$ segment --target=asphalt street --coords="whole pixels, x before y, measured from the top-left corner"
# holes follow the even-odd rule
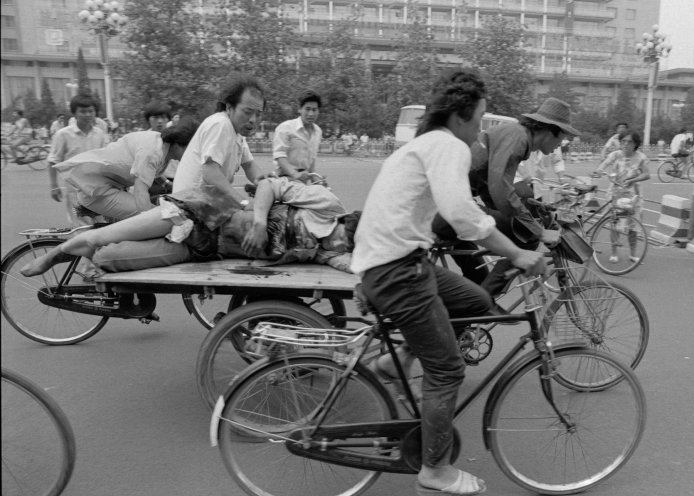
[[[157,310],[162,322],[144,325],[134,321],[110,320],[100,333],[79,345],[59,347],[41,345],[23,337],[2,320],[2,363],[41,384],[59,402],[71,421],[77,440],[77,466],[64,496],[193,496],[242,495],[224,468],[217,450],[209,445],[208,429],[210,413],[196,394],[194,372],[197,353],[206,331],[187,313],[178,295],[160,295]],[[599,496],[682,496],[690,494],[694,469],[694,402],[692,398],[694,369],[694,254],[679,248],[650,246],[645,263],[632,273],[614,279],[634,290],[646,307],[650,321],[650,343],[644,359],[636,371],[648,399],[648,420],[646,433],[635,455],[621,471],[589,494]],[[47,172],[34,172],[12,164],[1,173],[2,205],[2,255],[22,241],[15,233],[24,228],[65,225],[64,207],[49,198]],[[507,496],[529,494],[506,479],[482,444],[480,419],[483,401],[479,401],[457,422],[463,437],[463,450],[457,465],[488,481],[488,495]],[[319,168],[348,209],[359,209],[379,168],[380,159],[319,158]],[[495,353],[479,367],[469,367],[464,390],[470,390],[505,348],[511,347],[521,330],[508,326],[495,335]],[[414,476],[384,475],[366,494],[373,496],[414,495]],[[658,201],[665,193],[691,198],[693,184],[681,182],[665,185],[657,183],[655,176],[646,186],[646,198]],[[568,172],[579,175],[589,174],[595,164],[570,164]],[[260,164],[269,168],[269,156],[259,156]]]

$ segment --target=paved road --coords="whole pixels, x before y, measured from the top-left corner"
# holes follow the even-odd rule
[[[2,321],[2,363],[41,383],[64,408],[73,425],[77,437],[78,457],[75,474],[64,496],[191,496],[242,495],[226,473],[216,449],[208,447],[209,413],[197,396],[193,373],[198,350],[205,332],[186,312],[177,295],[159,296],[158,312],[163,321],[146,326],[132,321],[110,321],[100,333],[80,345],[50,348],[25,339]],[[635,291],[649,310],[652,340],[638,373],[648,397],[649,417],[646,434],[637,453],[621,472],[588,494],[604,496],[690,495],[694,460],[694,403],[691,398],[694,373],[694,255],[679,248],[651,248],[644,266],[618,280]],[[2,251],[3,255],[20,240],[14,235],[20,228],[63,224],[64,211],[47,197],[47,174],[10,168],[2,172]],[[527,495],[507,480],[484,449],[480,433],[480,414],[483,403],[479,401],[458,423],[466,441],[458,465],[486,479],[492,496]],[[348,209],[360,208],[378,167],[378,160],[343,160],[325,160],[324,170],[339,197],[343,198]],[[367,495],[385,496],[414,494],[412,476],[384,475]],[[691,184],[658,185],[649,182],[646,197],[658,198],[664,194],[691,195]],[[495,335],[496,357],[515,340],[519,328],[506,328]],[[494,354],[481,367],[468,369],[465,389],[471,388],[494,359]],[[578,173],[593,169],[582,165],[568,168],[570,172]]]

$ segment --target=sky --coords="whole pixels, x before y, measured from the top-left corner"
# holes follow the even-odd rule
[[[674,46],[667,59],[661,60],[661,67],[665,69],[688,68],[694,69],[694,0],[661,0],[660,23],[660,31],[667,36],[667,41]]]

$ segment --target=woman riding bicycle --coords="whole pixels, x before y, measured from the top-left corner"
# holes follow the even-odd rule
[[[450,460],[453,438],[453,412],[465,365],[449,317],[474,315],[486,312],[491,304],[489,297],[480,287],[468,280],[430,262],[425,251],[432,246],[431,221],[438,210],[460,238],[474,240],[509,259],[532,275],[544,272],[544,259],[540,254],[519,249],[495,228],[494,220],[479,209],[472,198],[467,177],[470,165],[469,143],[475,141],[486,105],[486,90],[483,82],[471,72],[460,71],[441,78],[436,84],[416,138],[398,150],[386,160],[369,194],[355,237],[352,270],[361,275],[364,293],[377,310],[394,321],[423,367],[422,432],[422,467],[418,476],[417,491],[421,494],[438,494],[473,495],[485,490],[485,482],[451,466]],[[386,373],[390,364],[380,359],[377,366]]]
[[[612,199],[617,195],[623,198],[632,198],[634,215],[640,218],[642,206],[642,197],[639,182],[648,180],[650,176],[648,165],[649,158],[637,149],[641,146],[641,138],[638,133],[629,131],[621,139],[620,143],[621,149],[613,152],[596,168],[596,174],[605,174],[607,169],[615,174],[615,182],[622,185],[611,183],[608,189],[608,196]],[[637,232],[634,227],[633,221],[628,221],[627,227],[631,261],[636,262],[639,258],[636,253],[637,243]],[[612,243],[612,254],[608,260],[612,263],[616,263],[620,260],[617,254],[617,245]]]

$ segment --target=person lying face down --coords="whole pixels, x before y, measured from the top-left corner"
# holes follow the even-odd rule
[[[245,208],[213,186],[185,190],[163,197],[159,207],[105,227],[84,232],[65,242],[21,269],[23,276],[34,276],[44,272],[57,263],[65,262],[68,255],[84,256],[91,259],[97,267],[108,272],[116,272],[165,266],[183,262],[213,260],[228,257],[243,257],[273,260],[274,264],[303,261],[327,264],[344,271],[349,271],[354,232],[361,212],[346,213],[342,203],[327,187],[317,184],[308,184],[282,177],[264,179],[259,182],[253,209]]]

